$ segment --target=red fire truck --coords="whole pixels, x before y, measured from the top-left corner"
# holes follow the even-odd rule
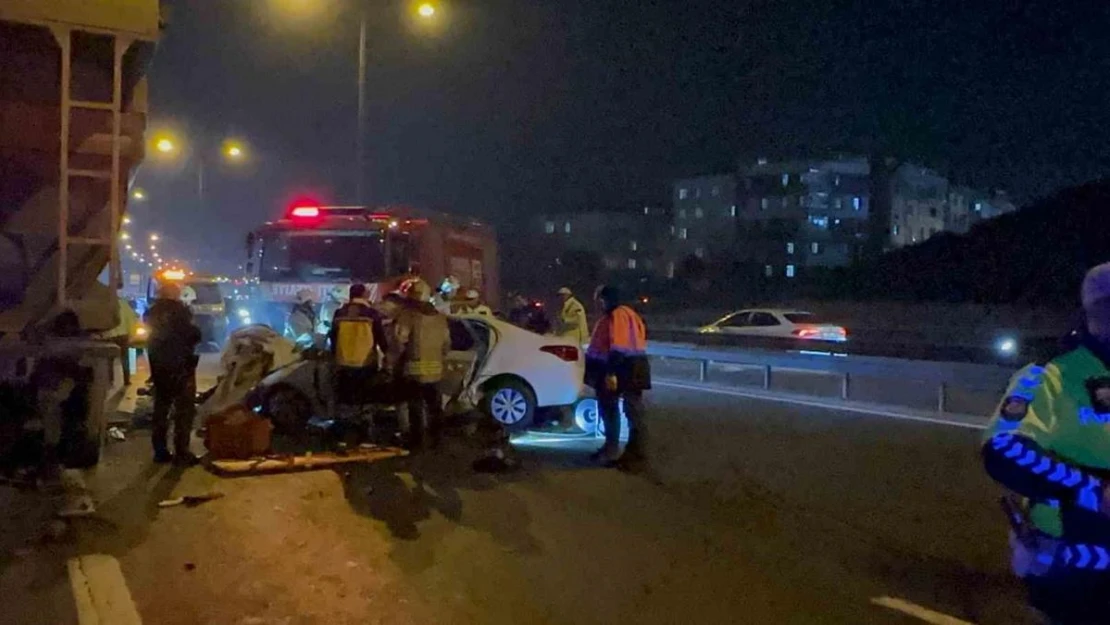
[[[358,281],[368,285],[372,301],[377,301],[397,287],[411,266],[418,265],[423,279],[434,287],[449,276],[454,277],[462,290],[477,289],[486,302],[497,303],[499,294],[496,235],[492,227],[477,220],[405,207],[370,208],[357,206],[323,206],[309,200],[297,200],[290,205],[281,219],[268,223],[247,237],[248,256],[247,273],[256,286],[252,291],[251,316],[255,322],[268,324],[280,331],[298,292],[307,289],[313,292],[317,302],[326,305],[346,300],[349,285]]]

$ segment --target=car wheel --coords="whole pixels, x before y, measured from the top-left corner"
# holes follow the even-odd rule
[[[483,397],[483,412],[510,431],[516,431],[526,429],[533,424],[536,407],[536,400],[533,392],[522,382],[510,379],[496,383],[487,389]]]
[[[279,387],[272,390],[266,397],[263,403],[263,412],[272,422],[275,432],[282,434],[295,434],[303,431],[311,417],[311,403],[299,392],[289,387]]]
[[[588,433],[592,433],[596,430],[599,435],[604,435],[605,431],[604,421],[600,419],[598,401],[594,398],[584,398],[575,407],[575,423],[578,428]],[[622,399],[620,403],[621,427],[621,438],[628,438],[628,422],[624,412],[624,403]]]

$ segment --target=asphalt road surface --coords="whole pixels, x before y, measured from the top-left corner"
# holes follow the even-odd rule
[[[510,476],[477,475],[469,469],[475,450],[459,439],[433,457],[390,461],[354,469],[233,479],[219,479],[199,467],[181,471],[149,465],[149,439],[142,430],[113,445],[95,480],[101,509],[54,543],[35,541],[46,519],[39,499],[0,488],[4,504],[0,623],[77,623],[66,561],[77,553],[114,556],[142,621],[148,625],[406,623],[558,624],[791,623],[1030,623],[1018,586],[1006,571],[1005,522],[995,503],[996,492],[976,460],[979,430],[786,404],[661,384],[650,394],[651,444],[657,474],[645,478],[593,467],[585,457],[597,441],[535,436],[518,442],[524,469]],[[192,508],[157,508],[161,499],[216,490],[226,497]],[[883,597],[903,611],[875,605]]]

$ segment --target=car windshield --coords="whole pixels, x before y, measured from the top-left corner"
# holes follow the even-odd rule
[[[199,305],[211,305],[223,303],[223,297],[218,284],[214,283],[188,283],[183,286],[190,288],[194,291],[196,298],[193,303]]]
[[[370,282],[380,280],[384,275],[384,244],[381,232],[371,231],[349,232],[314,232],[281,233],[266,242],[261,261],[260,280],[266,281],[326,282],[331,281],[360,280]]]
[[[783,314],[783,316],[790,322],[796,324],[825,324],[829,322],[823,317],[813,313],[805,312],[792,312]]]

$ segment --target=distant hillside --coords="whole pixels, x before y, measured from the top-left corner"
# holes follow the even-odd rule
[[[1098,263],[1110,261],[1110,179],[1069,189],[1013,213],[978,225],[965,236],[940,233],[924,243],[892,252],[875,262],[836,272],[816,288],[822,296],[835,298],[997,303],[1024,303],[1049,306],[1072,306],[1077,302],[1079,285],[1086,270]]]

